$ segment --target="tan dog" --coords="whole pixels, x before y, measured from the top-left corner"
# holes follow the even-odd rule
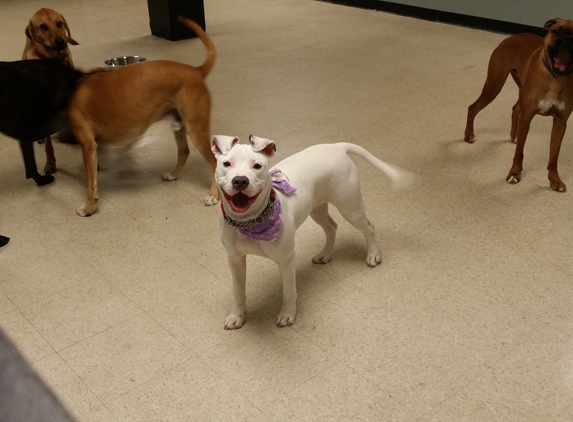
[[[51,9],[43,8],[35,13],[30,20],[25,32],[26,36],[26,43],[23,54],[22,60],[37,59],[58,59],[71,68],[74,68],[71,53],[67,44],[80,45],[72,37],[66,20],[61,14]],[[44,170],[47,174],[57,171],[55,155],[50,135],[42,140],[45,141],[46,163]]]
[[[200,67],[194,67],[178,62],[162,60],[141,62],[111,71],[96,70],[85,77],[72,98],[69,110],[69,122],[73,134],[81,146],[86,169],[88,189],[88,202],[76,211],[81,216],[89,216],[95,212],[98,204],[97,177],[97,143],[130,147],[155,122],[166,118],[175,122],[175,134],[178,150],[177,166],[169,173],[164,174],[163,180],[174,180],[178,178],[187,160],[189,153],[186,132],[190,137],[212,170],[212,182],[209,196],[205,200],[206,206],[218,203],[219,192],[214,179],[216,161],[211,151],[210,141],[210,119],[211,99],[204,80],[214,63],[216,54],[213,43],[200,26],[188,19],[179,19],[198,34],[206,48],[206,59]]]
[[[573,25],[573,21],[556,18],[546,22],[542,31],[543,38],[530,34],[517,34],[502,41],[492,54],[489,64],[487,77],[481,94],[475,103],[469,106],[464,141],[471,143],[475,142],[474,127],[473,123],[476,115],[497,97],[510,73],[519,88],[519,97],[517,103],[513,106],[512,121],[510,136],[512,141],[517,143],[512,166],[505,180],[512,184],[520,183],[521,177],[524,146],[532,118],[537,114],[553,117],[553,126],[551,135],[549,160],[547,169],[551,188],[559,192],[566,192],[566,186],[559,177],[557,163],[561,144],[566,128],[567,121],[573,109]]]

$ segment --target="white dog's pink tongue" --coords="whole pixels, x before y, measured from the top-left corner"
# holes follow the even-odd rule
[[[246,211],[249,207],[250,203],[250,197],[242,193],[238,193],[234,195],[233,194],[231,204],[234,210],[240,212]]]
[[[560,71],[564,71],[566,68],[569,61],[569,51],[567,50],[559,50],[557,57],[555,59],[555,67]]]

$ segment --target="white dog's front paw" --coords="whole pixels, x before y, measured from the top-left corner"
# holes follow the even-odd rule
[[[367,265],[370,267],[374,267],[378,265],[382,262],[381,256],[378,254],[369,254],[367,257]]]
[[[215,205],[219,203],[219,199],[216,198],[210,195],[209,195],[205,198],[204,202],[205,206],[211,206]]]
[[[232,330],[239,329],[243,326],[244,322],[244,314],[236,314],[231,313],[227,317],[225,321],[224,329],[227,330]]]
[[[317,255],[312,259],[312,261],[313,263],[318,264],[326,264],[331,261],[331,256],[326,256],[321,253]]]
[[[178,178],[174,176],[170,173],[166,173],[161,177],[166,181],[173,181],[178,179]]]
[[[296,309],[295,309],[291,311],[286,311],[283,309],[278,316],[276,322],[277,327],[287,327],[293,325],[295,321],[296,317]]]

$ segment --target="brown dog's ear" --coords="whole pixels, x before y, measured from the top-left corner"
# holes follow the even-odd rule
[[[549,31],[549,28],[555,24],[556,24],[559,19],[560,18],[554,18],[556,19],[551,19],[546,22],[541,32],[541,36],[544,37],[546,36]]]
[[[25,30],[25,33],[26,37],[32,41],[35,41],[33,37],[33,30],[34,30],[32,21],[30,20],[28,25]]]
[[[65,18],[61,15],[65,28],[67,32],[67,42],[70,44],[74,45],[78,45],[80,44],[71,37],[71,33],[67,22]]]

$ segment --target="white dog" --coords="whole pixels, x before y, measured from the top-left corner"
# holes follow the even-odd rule
[[[406,172],[381,161],[361,147],[350,143],[324,144],[310,147],[280,162],[270,172],[268,160],[276,151],[275,142],[250,135],[250,145],[238,144],[238,137],[222,136],[213,137],[211,148],[217,160],[215,178],[222,195],[220,229],[221,240],[228,253],[228,261],[233,280],[234,305],[225,322],[224,329],[238,329],[243,325],[247,309],[246,300],[246,255],[253,254],[272,259],[279,267],[283,284],[283,305],[276,322],[281,327],[293,325],[296,315],[295,250],[295,231],[309,216],[324,229],[326,237],[326,243],[322,251],[313,259],[313,263],[326,264],[331,260],[337,225],[328,212],[328,203],[332,203],[347,221],[363,233],[367,242],[367,264],[371,267],[377,266],[381,261],[380,251],[375,236],[374,226],[367,219],[360,190],[358,170],[348,154],[359,155],[384,173],[394,181],[403,181],[409,177]]]

